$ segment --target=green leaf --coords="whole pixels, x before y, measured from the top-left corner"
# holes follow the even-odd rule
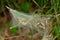
[[[45,13],[48,14],[54,9],[54,6],[50,6],[52,7]]]
[[[59,35],[60,33],[60,26],[55,26],[54,29],[54,33],[55,35]]]
[[[14,25],[13,27],[12,25],[11,31],[12,35],[16,35],[18,30],[18,26]]]

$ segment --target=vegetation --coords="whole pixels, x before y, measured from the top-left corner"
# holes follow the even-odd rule
[[[20,22],[18,23],[18,25],[17,24],[10,27],[11,28],[11,33],[12,33],[12,35],[17,35],[18,34],[18,32],[20,33],[21,30],[23,31],[21,32],[23,34],[24,33],[24,34],[30,34],[28,36],[32,35],[31,36],[34,36],[32,37],[33,39],[34,40],[34,38],[36,38],[35,40],[40,40],[37,38],[37,35],[41,35],[40,37],[42,37],[42,40],[44,40],[44,39],[49,39],[49,37],[52,37],[52,38],[50,38],[50,40],[60,40],[60,0],[0,0],[0,18],[3,18],[1,17],[1,12],[3,11],[3,13],[7,5],[9,8],[16,10],[15,15],[12,16],[15,16],[16,15],[16,17],[19,17],[17,18],[18,19],[18,21],[21,21],[21,25]],[[44,21],[45,18],[47,22],[49,22],[49,23],[46,23],[46,26],[49,26],[49,27],[46,27],[46,28],[49,28],[49,32],[47,32],[48,29],[47,30],[45,30],[45,33],[47,33],[48,36],[48,38],[45,38],[46,34],[43,33],[45,28],[44,28],[45,25],[44,22],[40,21],[42,19]],[[18,27],[19,25],[22,26],[23,25],[23,28],[21,27],[21,29],[19,29],[20,27]],[[39,25],[41,25],[42,26],[42,30],[40,29],[41,27],[39,28]],[[24,25],[27,22],[28,22],[27,25]],[[25,28],[25,26],[27,27],[27,29]],[[24,16],[24,15],[27,15],[27,16]],[[36,24],[39,24],[38,26]],[[20,13],[21,11],[22,13]],[[40,19],[39,17],[41,17]],[[51,18],[49,19],[49,17]],[[40,23],[38,23],[39,21]],[[29,31],[26,30],[29,30]],[[32,19],[30,20],[30,19]],[[28,28],[28,27],[30,27]],[[36,28],[36,27],[38,27]],[[29,32],[27,33],[27,32]],[[21,19],[20,18],[21,18]],[[37,21],[37,22],[36,21]],[[36,27],[35,26],[36,26]],[[27,32],[26,31],[27,31]],[[42,32],[41,32],[42,31]],[[38,32],[38,33],[37,32]],[[41,33],[40,32],[41,32]],[[37,33],[37,34],[36,33]],[[40,33],[40,34],[39,33]],[[36,35],[35,35],[36,34]],[[26,36],[26,35],[25,35]],[[43,36],[42,36],[43,35]],[[31,38],[30,39],[31,39]]]

